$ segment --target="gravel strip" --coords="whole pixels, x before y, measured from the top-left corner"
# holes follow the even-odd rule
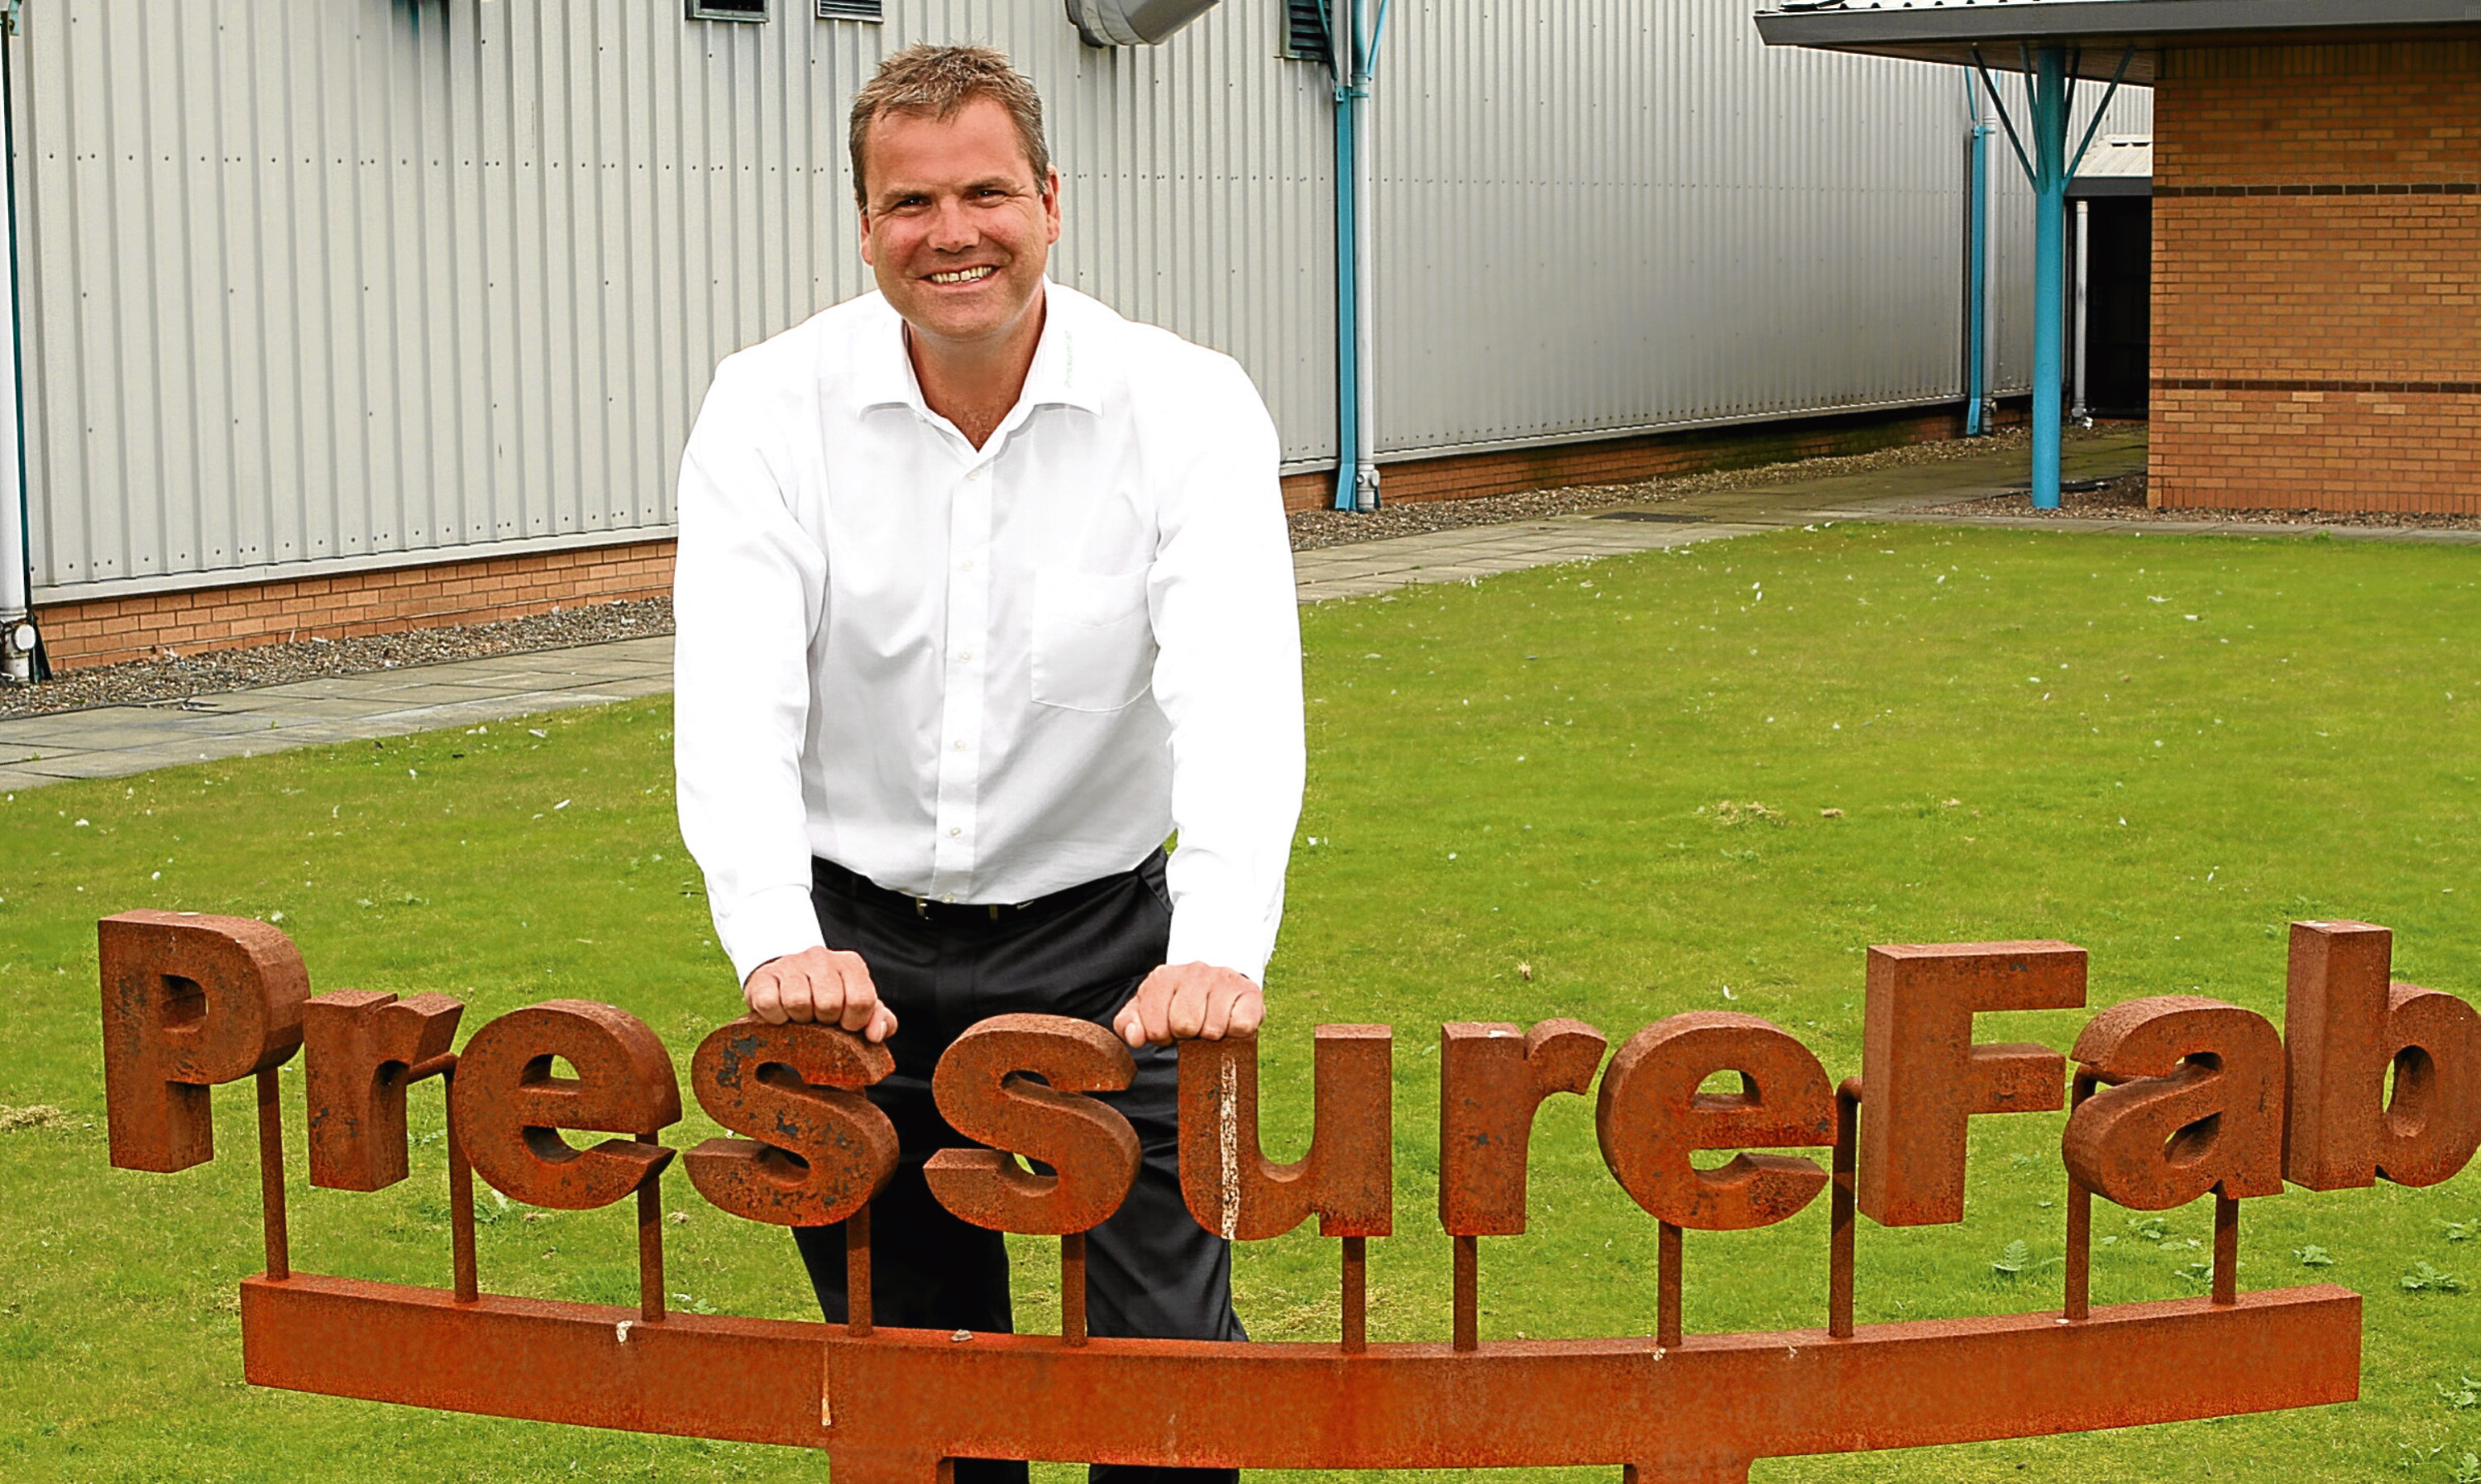
[[[426,665],[513,653],[549,650],[670,634],[673,628],[669,598],[603,604],[462,627],[445,627],[338,639],[298,641],[68,670],[32,687],[0,687],[0,719],[114,705],[175,704],[188,697],[336,676]]]
[[[1983,439],[1906,444],[1857,456],[1824,457],[1733,470],[1705,472],[1626,484],[1583,485],[1478,498],[1386,504],[1373,512],[1356,513],[1320,508],[1291,513],[1292,546],[1297,551],[1475,526],[1551,518],[1680,499],[1699,494],[1988,456],[1995,450],[2019,450],[2029,456],[2029,433],[2011,429]],[[2070,441],[2095,435],[2079,430],[2069,432]]]
[[[1920,513],[1959,515],[2099,519],[2133,522],[2213,522],[2302,528],[2336,527],[2481,532],[2481,515],[2388,511],[2350,511],[2271,508],[2238,509],[2154,508],[2147,504],[2147,475],[2136,474],[2109,482],[2097,491],[2064,491],[2058,510],[2042,510],[2032,507],[2029,493],[2016,493],[1925,508]]]

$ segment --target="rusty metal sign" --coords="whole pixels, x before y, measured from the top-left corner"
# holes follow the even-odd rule
[[[299,951],[257,921],[144,911],[99,924],[110,1156],[116,1167],[172,1173],[214,1158],[208,1086],[255,1077],[268,1267],[241,1284],[245,1376],[261,1386],[522,1419],[823,1448],[841,1484],[936,1484],[956,1457],[1296,1469],[1622,1465],[1628,1484],[1739,1484],[1755,1458],[1994,1440],[2316,1405],[2358,1397],[2361,1298],[2333,1285],[2237,1291],[2238,1205],[2284,1191],[2445,1181],[2481,1146],[2481,1016],[2457,997],[2390,981],[2390,933],[2359,922],[2294,924],[2285,1023],[2192,995],[2135,1000],[2096,1016],[2070,1053],[1972,1039],[1978,1012],[2084,1005],[2086,954],[2058,941],[1880,947],[1867,959],[1862,1075],[1840,1082],[1789,1033],[1751,1015],[1691,1012],[1641,1028],[1618,1047],[1580,1021],[1442,1027],[1439,1214],[1455,1255],[1448,1343],[1371,1343],[1366,1337],[1366,1243],[1393,1232],[1392,1031],[1376,1025],[1317,1028],[1311,1150],[1288,1166],[1260,1152],[1255,1044],[1191,1041],[1180,1047],[1181,1181],[1188,1209],[1206,1228],[1246,1242],[1317,1222],[1340,1246],[1341,1342],[1240,1343],[1088,1338],[1083,1318],[1084,1234],[1118,1207],[1138,1161],[1130,1126],[1090,1093],[1127,1085],[1130,1055],[1109,1033],[1074,1019],[1001,1016],[958,1038],[933,1078],[941,1112],[981,1147],[940,1152],[926,1171],[935,1198],[969,1223],[1060,1237],[1064,1322],[1058,1337],[875,1328],[869,1315],[869,1205],[896,1166],[896,1133],[862,1091],[893,1070],[887,1052],[833,1028],[738,1020],[712,1032],[691,1058],[691,1093],[731,1133],[682,1154],[699,1195],[736,1216],[781,1225],[847,1222],[852,1319],[841,1325],[666,1313],[659,1189],[683,1105],[672,1060],[645,1025],[612,1005],[559,1000],[500,1016],[451,1052],[461,1006],[441,995],[310,994]],[[2064,1308],[2001,1317],[1854,1325],[1856,1216],[1890,1226],[1960,1221],[1969,1118],[2068,1107]],[[1605,1162],[1654,1223],[1659,1267],[1654,1337],[1480,1341],[1478,1239],[1525,1234],[1527,1144],[1542,1100],[1592,1091]],[[442,1290],[290,1270],[275,1071],[303,1050],[312,1184],[366,1191],[406,1179],[406,1088],[435,1075],[446,1086],[455,1287]],[[520,1201],[570,1210],[637,1200],[642,1300],[634,1310],[485,1294],[476,1269],[472,1179]],[[1684,1233],[1743,1231],[1784,1220],[1829,1194],[1828,1308],[1821,1328],[1763,1334],[1684,1334],[1681,1317]],[[2210,1194],[2217,1203],[2212,1288],[2204,1297],[2095,1308],[2088,1303],[2092,1200],[2155,1211]],[[1716,1074],[1738,1074],[1739,1092],[1701,1091]],[[562,1131],[614,1135],[580,1148]]]

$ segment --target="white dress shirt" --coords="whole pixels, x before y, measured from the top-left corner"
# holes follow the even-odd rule
[[[897,313],[874,292],[721,362],[684,452],[678,503],[675,763],[681,831],[704,872],[718,938],[744,981],[764,961],[822,945],[809,896],[813,855],[835,862],[889,889],[943,901],[1011,904],[1135,867],[1172,833],[1170,963],[1203,961],[1261,979],[1277,929],[1305,768],[1298,627],[1273,425],[1238,363],[1048,282],[1045,325],[1020,400],[979,451],[923,400]]]

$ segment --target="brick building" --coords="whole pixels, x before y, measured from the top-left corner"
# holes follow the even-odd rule
[[[2068,48],[2078,76],[2150,83],[2155,91],[2151,490],[2159,505],[2195,508],[2286,508],[2481,513],[2481,10],[2464,0],[2023,0],[2007,5],[1857,8],[1762,15],[1769,41],[2000,69],[2046,48]]]

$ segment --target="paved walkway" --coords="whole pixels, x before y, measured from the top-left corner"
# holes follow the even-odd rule
[[[0,722],[0,790],[19,790],[62,779],[120,776],[175,765],[238,757],[322,743],[433,730],[663,692],[671,687],[671,640],[667,636],[574,648],[496,657],[349,676],[332,677],[142,706],[102,707]]]
[[[336,742],[439,729],[665,692],[670,689],[670,638],[656,638],[316,680],[145,706],[118,706],[0,722],[0,790],[26,789],[62,779],[121,776],[165,767]],[[1922,508],[1998,493],[2024,482],[2021,454],[1996,449],[1988,454],[1825,478],[1796,479],[1592,514],[1462,529],[1319,549],[1294,558],[1303,603],[1381,592],[1408,584],[1467,581],[1495,573],[1732,537],[1789,525],[1854,519],[2170,534],[2325,534],[2338,538],[2476,544],[2481,533],[2249,525],[2217,521],[2146,522],[1924,514]],[[2142,430],[2076,440],[2067,451],[2068,479],[2106,478],[2140,470],[2146,454]]]
[[[1665,548],[1825,520],[1899,518],[1921,508],[2004,492],[2026,482],[2022,453],[2002,448],[1988,454],[1883,468],[1862,473],[1784,481],[1667,500],[1638,508],[1457,530],[1298,553],[1294,561],[1303,601],[1371,594],[1411,583],[1457,581],[1536,565]],[[2063,472],[2068,480],[2109,478],[2144,469],[2145,432],[2135,430],[2076,440],[2068,449]],[[2128,529],[2127,522],[2038,521],[2045,528]]]

